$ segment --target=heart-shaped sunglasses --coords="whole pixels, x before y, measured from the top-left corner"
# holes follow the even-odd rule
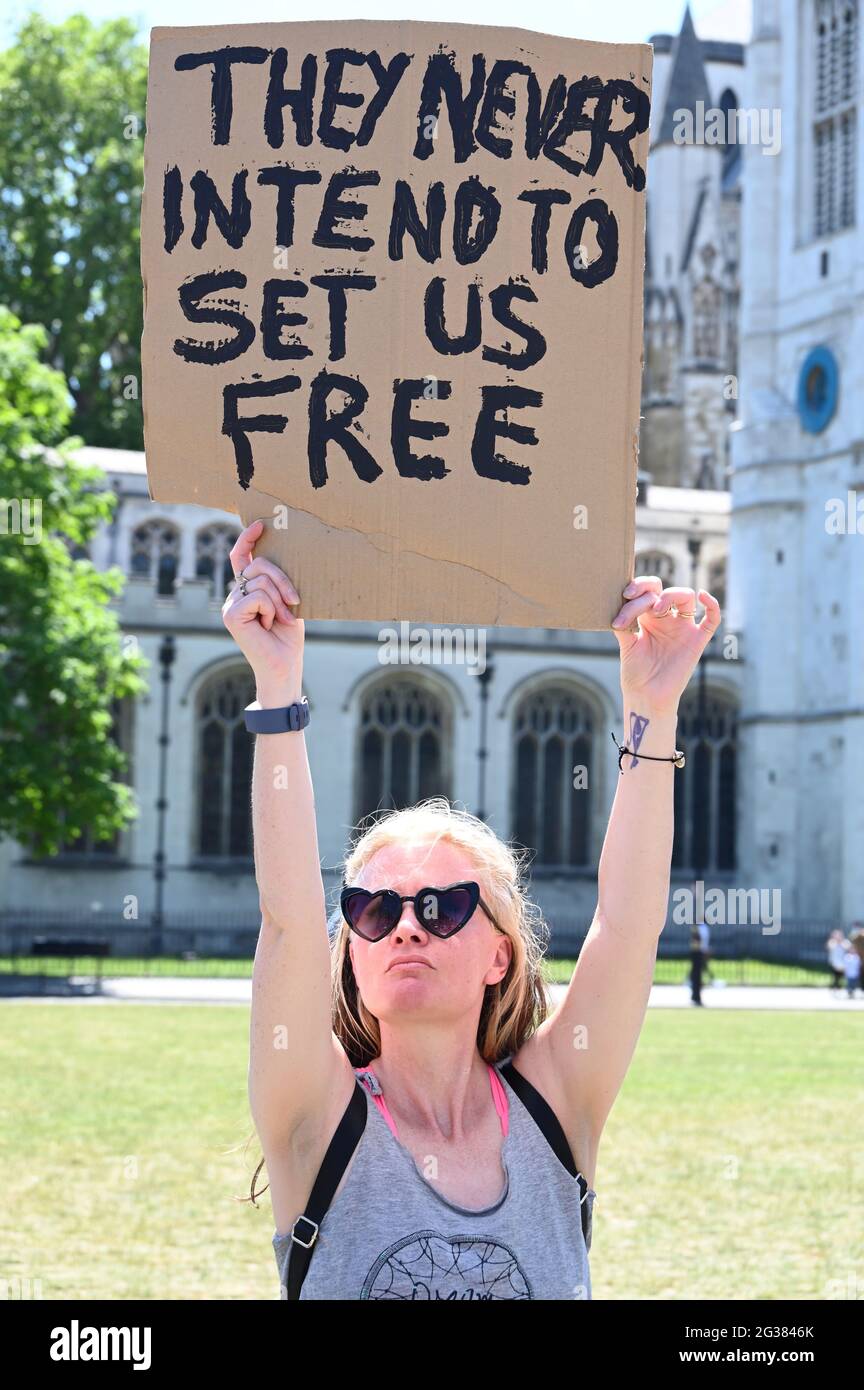
[[[394,890],[379,890],[373,893],[358,887],[347,886],[342,889],[340,897],[342,914],[348,924],[358,935],[371,942],[380,941],[394,929],[402,916],[403,903],[412,901],[417,920],[424,929],[440,939],[449,938],[465,926],[479,905],[497,929],[502,930],[480,895],[479,884],[474,881],[466,881],[439,888],[425,887],[413,895],[400,895]]]

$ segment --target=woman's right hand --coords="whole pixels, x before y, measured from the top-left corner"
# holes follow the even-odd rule
[[[300,603],[300,597],[290,579],[277,565],[262,557],[253,557],[254,545],[261,538],[264,522],[257,519],[243,530],[229,554],[235,576],[245,571],[247,593],[244,597],[239,583],[231,590],[222,608],[223,622],[247,659],[259,683],[277,681],[295,674],[302,657],[306,623],[291,612],[289,605]]]

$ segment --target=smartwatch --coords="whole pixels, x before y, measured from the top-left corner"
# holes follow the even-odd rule
[[[245,708],[245,722],[247,730],[254,733],[271,734],[303,730],[309,723],[311,718],[307,697],[286,707],[272,708],[254,708],[251,704]]]

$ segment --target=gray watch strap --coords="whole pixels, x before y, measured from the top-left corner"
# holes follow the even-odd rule
[[[303,730],[309,723],[311,718],[307,697],[286,707],[256,709],[251,706],[245,707],[245,722],[247,730],[256,733],[271,734]]]

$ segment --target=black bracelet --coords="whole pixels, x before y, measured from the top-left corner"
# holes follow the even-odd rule
[[[675,750],[673,757],[663,758],[644,754],[628,748],[624,745],[618,744],[613,731],[611,735],[619,751],[619,757],[618,761],[619,773],[623,775],[622,760],[625,753],[629,753],[637,760],[644,758],[660,761],[670,761],[677,767],[681,768],[685,767],[685,753],[681,750]]]

